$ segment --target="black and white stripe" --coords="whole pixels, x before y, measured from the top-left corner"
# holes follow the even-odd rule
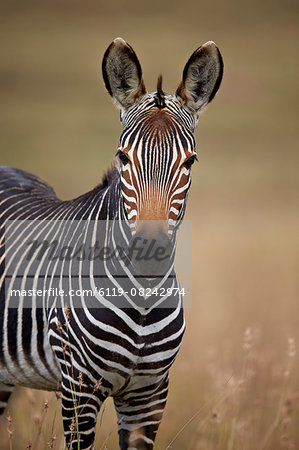
[[[195,158],[194,130],[199,116],[188,104],[189,86],[185,70],[179,96],[170,96],[163,93],[159,84],[156,94],[146,94],[138,60],[131,47],[121,39],[116,39],[106,51],[103,63],[104,79],[109,92],[120,106],[124,130],[120,138],[118,154],[113,167],[100,185],[90,192],[72,201],[61,201],[47,184],[36,177],[20,170],[4,167],[0,168],[0,412],[4,410],[14,385],[19,385],[51,390],[61,389],[64,430],[67,447],[79,444],[81,449],[91,448],[94,443],[96,418],[103,401],[109,396],[113,397],[118,419],[120,449],[152,449],[167,398],[169,370],[179,349],[185,326],[179,286],[173,267],[176,229],[184,214],[187,192],[190,185],[190,167]],[[134,239],[146,236],[149,218],[160,223],[153,235],[171,249],[165,266],[154,266],[155,275],[144,275],[144,268],[128,257],[134,245]],[[80,249],[95,249],[109,248],[113,256],[100,259],[91,254],[76,258]],[[202,76],[212,93],[221,73],[221,68],[211,70],[206,62],[209,73]],[[207,43],[198,57],[201,61],[207,57],[221,66],[221,59],[215,57],[215,44]],[[54,250],[62,257],[49,257],[53,242],[58,242]],[[145,294],[145,289],[157,290],[158,295]],[[191,58],[187,64],[198,64],[197,59]],[[126,258],[121,257],[119,249],[125,249]],[[49,247],[41,251],[44,241]],[[72,248],[72,257],[65,256]],[[107,295],[113,291],[119,295]]]

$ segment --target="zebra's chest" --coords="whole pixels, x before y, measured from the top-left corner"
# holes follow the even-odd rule
[[[163,377],[173,362],[180,346],[184,330],[184,320],[182,309],[178,311],[164,311],[160,314],[156,314],[154,320],[152,316],[147,318],[142,325],[133,323],[128,320],[125,328],[118,328],[118,335],[114,342],[107,342],[104,346],[101,345],[96,349],[99,356],[107,357],[111,369],[108,378],[118,377],[114,387],[116,389],[130,380],[130,384],[135,383],[150,383],[159,377]],[[130,325],[130,332],[128,328]]]
[[[121,340],[114,343],[110,342],[106,342],[89,347],[94,357],[93,363],[94,377],[104,382],[108,383],[109,387],[108,391],[110,396],[117,394],[125,388],[129,390],[156,383],[158,379],[163,379],[172,364],[179,349],[182,336],[174,341],[168,341],[167,343],[159,345],[159,341],[155,340],[141,338],[138,344],[136,343],[133,349],[129,349],[127,345]]]
[[[93,383],[101,379],[107,383],[107,391],[112,395],[116,393],[129,383],[148,384],[160,377],[163,377],[171,365],[179,349],[184,329],[184,321],[182,308],[175,310],[163,311],[159,314],[152,315],[141,321],[137,321],[135,316],[129,315],[130,311],[112,311],[106,310],[90,312],[84,311],[77,312],[78,316],[71,316],[67,340],[57,332],[57,326],[55,325],[56,340],[52,339],[53,348],[56,349],[56,355],[61,365],[64,365],[67,351],[63,352],[61,348],[66,345],[77,349],[72,354],[72,358],[76,359],[76,366],[82,373],[86,372]]]

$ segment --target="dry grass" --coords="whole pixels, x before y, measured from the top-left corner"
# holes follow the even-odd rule
[[[169,402],[157,441],[157,449],[215,450],[230,449],[256,449],[261,450],[296,449],[298,442],[299,399],[298,386],[298,367],[296,367],[296,346],[293,338],[289,338],[285,345],[285,352],[283,360],[278,362],[275,354],[262,354],[259,348],[261,330],[247,328],[240,342],[238,369],[231,367],[232,356],[232,344],[226,343],[221,350],[211,346],[206,349],[205,355],[201,359],[202,367],[200,376],[195,378],[181,362],[178,369],[172,373],[173,381]],[[6,423],[1,423],[2,449],[24,449],[39,450],[43,448],[63,449],[63,433],[61,425],[60,400],[54,393],[43,393],[27,389],[18,389],[10,406]],[[117,435],[112,403],[108,402],[100,414],[97,432],[96,449],[117,449]]]
[[[114,153],[120,129],[116,112],[102,86],[99,75],[99,59],[110,41],[120,34],[133,45],[140,57],[149,91],[154,89],[157,75],[163,71],[166,92],[173,92],[178,84],[182,67],[195,47],[210,39],[214,39],[222,50],[225,63],[224,81],[215,102],[201,119],[197,136],[200,165],[194,168],[187,216],[193,223],[193,288],[192,307],[186,309],[187,330],[181,351],[171,372],[169,400],[157,440],[156,449],[197,450],[271,450],[299,448],[299,393],[298,352],[299,338],[298,283],[299,215],[298,206],[297,97],[298,61],[295,56],[298,37],[298,5],[292,1],[219,2],[178,1],[124,2],[61,0],[48,2],[6,2],[1,17],[0,37],[5,47],[0,60],[1,123],[0,146],[1,164],[15,166],[37,174],[54,186],[60,198],[71,198],[95,186]],[[54,394],[17,388],[9,405],[10,420],[0,419],[1,450],[63,448],[60,402]],[[116,418],[110,399],[98,419],[96,449],[117,450]]]

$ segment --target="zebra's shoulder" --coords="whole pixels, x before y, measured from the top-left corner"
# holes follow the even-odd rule
[[[4,166],[0,166],[0,190],[11,189],[16,188],[27,192],[31,192],[33,191],[37,194],[57,199],[55,192],[46,182],[42,180],[38,177],[25,171],[18,169],[10,167]]]

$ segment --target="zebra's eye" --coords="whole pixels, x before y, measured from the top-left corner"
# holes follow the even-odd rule
[[[129,158],[127,157],[125,153],[120,150],[117,153],[118,156],[120,160],[124,165],[128,163],[129,162]]]
[[[198,160],[196,155],[192,155],[192,156],[188,158],[188,159],[184,164],[187,169],[191,168],[191,166],[192,166],[194,162]]]

